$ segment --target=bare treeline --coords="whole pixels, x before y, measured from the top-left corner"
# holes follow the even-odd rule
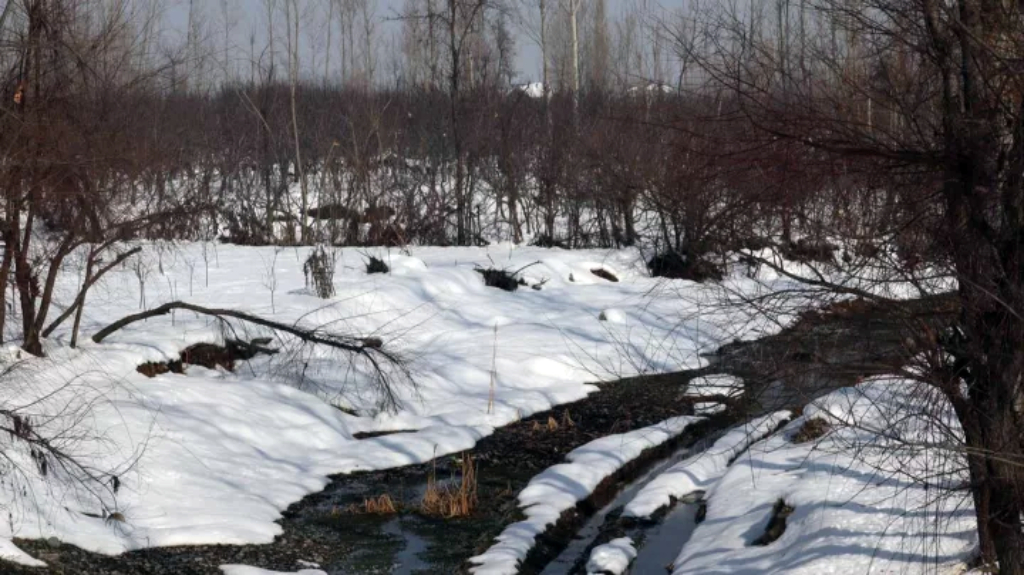
[[[803,281],[833,294],[872,296],[863,280],[904,280],[927,296],[935,276],[954,277],[962,316],[947,332],[925,335],[915,345],[935,351],[935,362],[918,375],[954,405],[964,437],[950,437],[968,469],[985,562],[1000,562],[1003,573],[1024,573],[1024,433],[1024,67],[1024,14],[1020,3],[1001,0],[752,0],[748,3],[693,2],[661,11],[639,10],[612,18],[601,0],[411,0],[395,13],[380,14],[370,1],[266,0],[259,6],[268,34],[250,36],[244,59],[233,58],[227,17],[223,41],[190,12],[184,41],[169,49],[153,4],[123,0],[8,0],[0,17],[0,184],[4,244],[0,286],[13,285],[26,348],[36,354],[54,321],[48,314],[56,275],[67,255],[87,245],[88,259],[78,310],[95,278],[128,253],[122,240],[145,238],[222,240],[248,244],[405,244],[466,245],[497,239],[570,247],[648,245],[692,257],[771,245],[792,258],[829,267]],[[513,87],[516,28],[540,47],[542,84]],[[313,46],[307,30],[318,17],[328,24]],[[401,28],[388,48],[380,28],[386,21]]]
[[[671,39],[660,32],[661,21],[607,23],[603,3],[537,2],[519,5],[481,0],[411,2],[395,18],[402,26],[403,71],[391,82],[365,80],[377,76],[374,52],[337,36],[328,42],[335,53],[346,42],[343,68],[351,71],[344,81],[325,81],[300,63],[300,7],[288,2],[267,2],[267,19],[285,21],[285,39],[274,34],[244,73],[226,74],[220,82],[199,81],[217,52],[199,56],[198,31],[177,51],[158,53],[149,40],[156,17],[132,2],[15,0],[4,34],[10,48],[3,87],[9,125],[27,121],[16,112],[56,117],[48,111],[71,112],[63,129],[80,137],[87,151],[76,156],[114,184],[99,186],[124,203],[94,204],[95,217],[162,216],[132,232],[133,237],[224,240],[250,244],[289,243],[467,245],[494,238],[571,247],[633,245],[641,234],[674,249],[716,241],[752,225],[734,203],[764,200],[764,186],[718,169],[724,145],[737,149],[732,163],[763,161],[764,156],[748,157],[731,142],[742,136],[743,123],[718,121],[725,94],[679,92],[680,77],[672,85],[622,71],[645,61],[666,61]],[[81,54],[71,47],[52,57],[54,89],[32,85],[24,48],[33,44],[33,18],[47,31],[59,20],[101,54]],[[511,86],[514,39],[508,27],[517,25],[539,34],[550,85]],[[367,44],[373,37],[373,19],[365,4],[336,8],[346,31]],[[25,132],[4,129],[5,148],[16,158]],[[640,34],[657,32],[659,49],[646,57]],[[55,78],[79,64],[80,84]],[[116,23],[108,29],[77,29],[79,21]],[[39,217],[59,228],[50,206],[39,205]],[[669,66],[640,66],[664,77]],[[713,132],[723,137],[695,139],[694,134]],[[566,34],[576,19],[577,39]],[[97,155],[118,161],[83,161]]]

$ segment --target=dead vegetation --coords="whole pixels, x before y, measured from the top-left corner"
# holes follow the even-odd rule
[[[648,262],[647,265],[652,277],[661,277],[669,279],[683,279],[701,283],[709,280],[714,281],[721,281],[724,276],[723,270],[716,264],[698,255],[681,253],[676,251],[670,251],[653,256]]]
[[[511,272],[507,270],[494,268],[476,268],[476,271],[482,275],[486,286],[500,289],[510,292],[515,292],[521,285],[525,286],[526,282],[517,276],[516,272]]]
[[[771,516],[763,534],[750,544],[758,546],[766,546],[779,539],[785,531],[787,519],[794,512],[794,508],[780,498],[776,502],[773,507]]]
[[[385,347],[379,337],[358,337],[326,330],[322,328],[283,323],[233,309],[205,307],[180,301],[172,301],[150,309],[123,317],[95,333],[91,339],[96,343],[101,343],[106,337],[131,324],[151,318],[166,315],[177,310],[181,310],[212,317],[218,320],[227,331],[235,333],[232,322],[255,326],[273,331],[278,336],[288,336],[296,339],[299,345],[316,345],[348,354],[352,357],[366,362],[374,377],[373,381],[380,396],[379,404],[382,410],[393,411],[398,408],[398,400],[394,386],[394,376],[408,378],[408,373],[399,358]],[[275,353],[265,346],[272,340],[258,337],[250,342],[234,340],[228,342],[229,346],[238,346],[236,353],[249,354],[248,359],[259,353]],[[156,371],[151,367],[147,367],[146,371]],[[390,372],[387,368],[397,368]]]
[[[488,268],[476,267],[475,271],[479,273],[483,276],[484,282],[488,287],[495,287],[510,292],[514,292],[521,286],[528,286],[527,282],[520,275],[522,271],[541,262],[533,262],[514,271],[508,269],[493,267]],[[543,285],[543,282],[537,285]],[[539,289],[535,285],[535,289]]]
[[[278,353],[277,349],[268,347],[272,340],[268,338],[256,338],[248,342],[240,340],[228,339],[224,345],[205,343],[194,344],[181,352],[179,359],[163,362],[147,362],[137,366],[136,371],[151,378],[166,373],[183,374],[188,365],[199,365],[209,369],[223,368],[228,371],[234,371],[236,362],[251,359],[257,355],[262,354],[272,355]]]
[[[831,423],[820,417],[813,417],[806,420],[793,437],[792,442],[797,444],[810,442],[819,439],[829,432],[832,428]]]
[[[465,517],[471,515],[476,507],[478,501],[477,470],[475,463],[471,454],[465,452],[459,459],[459,471],[460,479],[457,487],[453,484],[439,484],[436,475],[436,465],[429,475],[426,489],[420,504],[420,511],[424,515],[447,518]]]
[[[366,273],[369,274],[383,273],[385,274],[390,272],[389,266],[385,263],[383,259],[371,255],[367,255],[367,260],[365,264]]]
[[[555,432],[561,429],[570,429],[576,426],[568,409],[562,412],[561,421],[557,420],[553,415],[549,415],[547,422],[543,424],[540,421],[534,420],[531,430],[532,433],[537,433],[545,431],[550,432]]]
[[[366,498],[362,504],[353,504],[345,510],[349,514],[391,515],[398,512],[398,507],[390,495],[385,493],[377,497]]]
[[[329,299],[335,295],[334,281],[335,265],[335,255],[327,252],[323,246],[317,246],[310,254],[303,266],[303,270],[307,288],[312,288],[320,299]]]

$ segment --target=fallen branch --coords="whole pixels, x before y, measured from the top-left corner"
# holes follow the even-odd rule
[[[378,388],[382,395],[382,406],[391,411],[399,406],[388,375],[383,368],[379,358],[392,365],[401,366],[401,362],[398,357],[383,348],[383,343],[379,337],[353,337],[279,322],[231,309],[210,308],[179,301],[175,301],[121,318],[94,334],[91,339],[98,344],[113,333],[131,324],[153,317],[165,315],[175,310],[183,310],[214,317],[222,321],[232,319],[264,327],[293,336],[305,343],[321,345],[351,353],[364,358],[370,363],[377,377]]]

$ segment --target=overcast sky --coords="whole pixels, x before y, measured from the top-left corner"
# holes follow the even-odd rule
[[[238,52],[237,58],[247,59],[250,41],[250,33],[255,32],[257,49],[266,42],[266,21],[264,0],[168,0],[162,3],[165,17],[170,26],[170,38],[184,39],[190,3],[196,12],[198,21],[204,25],[219,50],[224,45],[225,17],[224,5],[227,5],[227,18],[231,32],[231,43]],[[326,19],[326,3],[322,0],[299,0],[300,10],[322,10],[311,14],[303,27],[302,50],[303,67],[313,67],[314,61],[322,71],[326,42],[323,30]],[[395,19],[404,4],[404,0],[377,0],[375,12],[381,44],[378,53],[378,74],[387,74],[391,55],[392,38],[401,27]],[[540,80],[541,73],[539,49],[529,36],[517,27],[513,30],[516,41],[516,66],[520,83]],[[606,0],[609,22],[614,21],[631,6],[645,0]],[[667,8],[685,0],[665,0],[661,4]],[[337,29],[332,41],[337,51]],[[337,62],[338,57],[333,53],[331,59]],[[277,19],[283,24],[283,16]]]

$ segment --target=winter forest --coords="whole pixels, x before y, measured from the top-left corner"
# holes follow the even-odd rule
[[[0,573],[27,575],[690,574],[1024,573],[1024,2],[1005,0],[0,0]]]

